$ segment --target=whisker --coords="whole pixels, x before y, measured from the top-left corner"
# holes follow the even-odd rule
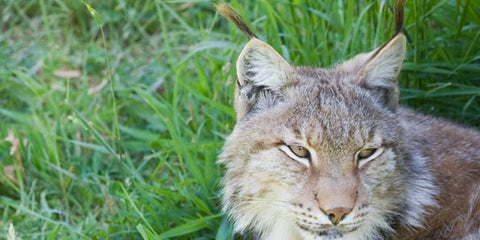
[[[263,206],[274,206],[281,207],[288,210],[292,210],[291,205],[290,203],[286,201],[274,200],[258,198],[253,197],[249,197],[237,195],[233,195],[233,196],[246,201],[241,201],[236,203],[236,205],[241,205],[256,204],[260,204]]]

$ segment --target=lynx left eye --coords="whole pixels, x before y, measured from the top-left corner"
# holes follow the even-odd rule
[[[359,150],[356,154],[356,159],[358,166],[358,168],[361,168],[362,166],[376,158],[382,154],[384,150],[383,148],[366,148]]]
[[[357,155],[358,159],[365,159],[373,155],[377,150],[376,148],[369,148],[367,149],[363,149],[359,151]]]

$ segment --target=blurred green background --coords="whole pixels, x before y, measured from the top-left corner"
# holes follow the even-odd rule
[[[6,236],[10,225],[20,239],[234,239],[230,224],[222,214],[218,192],[221,168],[214,163],[225,139],[234,126],[235,118],[232,107],[236,57],[247,40],[232,24],[216,15],[210,1],[120,0],[116,1],[0,0],[0,236]],[[480,127],[480,2],[471,0],[410,0],[406,2],[405,27],[409,37],[408,52],[400,79],[401,103],[422,112],[444,117],[474,127]],[[238,1],[229,1],[247,21],[254,31],[293,64],[321,67],[328,67],[361,52],[373,50],[393,35],[393,1],[344,0],[340,1],[287,0],[271,1]]]

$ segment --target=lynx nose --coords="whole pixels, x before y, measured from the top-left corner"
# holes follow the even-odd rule
[[[336,225],[345,218],[345,216],[351,212],[352,210],[352,208],[344,208],[338,207],[340,208],[336,208],[325,211],[330,221],[335,225]]]

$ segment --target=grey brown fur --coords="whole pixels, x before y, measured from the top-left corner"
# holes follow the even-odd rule
[[[397,1],[396,35],[381,47],[369,53],[360,54],[330,69],[291,66],[270,46],[257,38],[240,17],[225,3],[216,8],[248,34],[250,39],[240,55],[237,64],[238,83],[235,94],[235,109],[237,113],[237,122],[233,131],[226,141],[218,162],[226,166],[222,189],[224,209],[233,221],[237,232],[253,231],[260,239],[480,239],[480,132],[442,120],[426,116],[398,106],[398,92],[397,79],[405,53],[406,40],[401,30],[402,9],[403,1]]]

